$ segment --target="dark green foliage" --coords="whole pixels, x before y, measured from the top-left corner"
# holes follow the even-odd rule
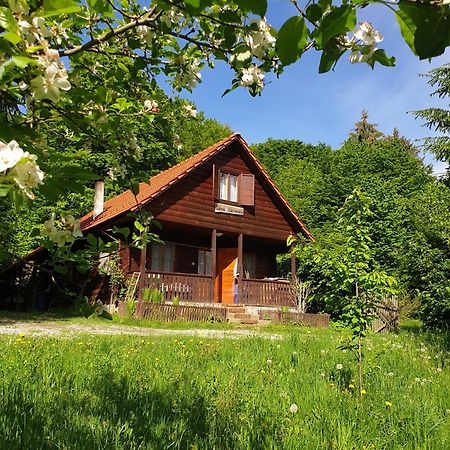
[[[425,121],[424,125],[443,134],[442,136],[430,137],[425,140],[425,148],[436,156],[439,160],[450,163],[450,109],[438,108],[428,108],[414,112],[415,117]],[[435,90],[432,94],[444,99],[450,100],[450,64],[446,64],[441,67],[432,70],[427,74],[428,80],[428,84],[432,86]],[[447,176],[450,169],[448,167]]]
[[[450,200],[447,188],[431,175],[431,171],[417,156],[417,149],[395,130],[392,136],[381,136],[374,126],[368,122],[366,117],[364,127],[360,127],[359,138],[354,133],[336,152],[325,146],[314,146],[291,140],[281,141],[270,140],[254,147],[256,153],[300,216],[311,230],[317,241],[310,249],[308,245],[300,255],[299,273],[302,279],[310,279],[317,288],[312,310],[325,308],[336,316],[343,312],[338,304],[329,303],[326,307],[322,300],[330,288],[329,282],[331,273],[346,249],[345,231],[338,225],[338,210],[356,186],[360,186],[372,199],[371,208],[373,215],[370,220],[369,231],[372,244],[374,269],[384,270],[398,279],[406,296],[421,300],[421,316],[428,326],[448,326],[450,263]],[[320,261],[315,259],[317,246],[325,256]]]

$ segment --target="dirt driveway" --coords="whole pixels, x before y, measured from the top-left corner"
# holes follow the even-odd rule
[[[103,325],[93,324],[65,324],[61,322],[25,322],[6,320],[0,319],[0,334],[11,335],[23,333],[27,335],[39,336],[68,337],[81,334],[98,335],[124,335],[147,336],[196,336],[204,338],[225,338],[236,339],[248,337],[259,337],[272,340],[277,340],[282,339],[281,335],[266,333],[244,329],[240,330],[184,329],[186,330],[148,328],[107,324]]]

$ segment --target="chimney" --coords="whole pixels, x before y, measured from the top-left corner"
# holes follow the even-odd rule
[[[94,219],[103,212],[104,202],[104,181],[102,180],[97,180],[95,183],[94,204],[93,215],[93,219]]]

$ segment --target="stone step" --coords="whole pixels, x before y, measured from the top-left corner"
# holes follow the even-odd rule
[[[241,320],[253,318],[257,318],[257,316],[255,316],[249,313],[237,313],[233,314],[236,319],[241,319]]]
[[[230,306],[228,307],[227,308],[229,313],[244,313],[246,312],[246,308],[242,306]]]
[[[248,325],[255,325],[259,323],[259,320],[256,318],[250,318],[248,319],[241,319],[240,322],[241,324]]]

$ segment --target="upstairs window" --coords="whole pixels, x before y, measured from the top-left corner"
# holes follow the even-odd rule
[[[228,173],[223,172],[219,172],[219,199],[222,200],[237,203],[238,201],[238,176]]]

